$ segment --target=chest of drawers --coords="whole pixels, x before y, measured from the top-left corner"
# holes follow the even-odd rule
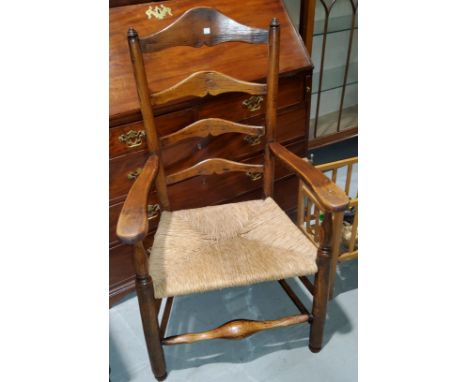
[[[230,0],[174,0],[161,3],[170,10],[163,19],[149,18],[146,12],[150,6],[154,9],[160,3],[147,3],[110,9],[110,82],[109,180],[110,220],[109,235],[110,251],[109,258],[110,304],[134,289],[134,277],[131,247],[121,244],[115,234],[117,219],[127,193],[145,161],[146,155],[146,140],[127,46],[126,33],[131,25],[143,36],[161,29],[168,25],[185,11],[196,6],[212,6],[239,22],[253,27],[266,28],[273,17],[277,17],[281,25],[280,66],[277,139],[298,155],[305,155],[307,146],[312,65],[300,37],[292,25],[281,0],[249,0],[241,3]],[[158,91],[169,87],[196,71],[215,70],[246,81],[265,82],[267,66],[267,47],[238,43],[228,43],[209,48],[178,47],[152,54],[145,63],[151,90]],[[264,124],[265,103],[262,97],[234,94],[184,100],[154,109],[154,118],[161,135],[169,134],[201,118],[216,117],[251,124]],[[250,177],[241,172],[223,175],[197,177],[169,186],[168,191],[172,209],[192,208],[251,199],[261,197],[262,181],[256,177]],[[262,146],[259,141],[234,134],[226,134],[221,136],[192,139],[169,146],[162,151],[162,158],[167,174],[189,166],[207,157],[217,157],[254,163],[263,161]],[[294,209],[297,197],[297,181],[287,169],[278,166],[275,175],[275,198],[286,211]],[[158,195],[154,191],[149,199],[150,233],[145,245],[150,248],[159,216]]]

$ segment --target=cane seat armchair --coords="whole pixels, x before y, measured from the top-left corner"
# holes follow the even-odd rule
[[[134,263],[136,274],[136,288],[145,337],[153,373],[158,380],[163,380],[167,374],[162,345],[182,344],[217,338],[233,339],[246,337],[261,330],[307,322],[311,325],[309,347],[314,353],[321,349],[327,302],[330,246],[348,202],[346,195],[321,173],[275,141],[276,111],[278,80],[280,27],[276,19],[272,20],[269,30],[249,27],[238,23],[212,8],[198,7],[189,10],[163,30],[141,39],[133,28],[128,30],[128,42],[148,145],[148,159],[128,194],[118,221],[117,234],[121,241],[134,246]],[[277,279],[302,314],[264,321],[237,319],[202,333],[187,333],[164,338],[165,330],[174,296],[258,283]],[[153,93],[149,91],[144,64],[143,54],[183,45],[193,47],[210,46],[228,41],[268,45],[268,63],[266,84],[242,81],[214,71],[197,72],[168,89]],[[214,118],[202,119],[169,135],[159,136],[152,112],[153,107],[181,98],[212,96],[230,92],[241,92],[253,95],[266,95],[266,126],[252,126]],[[172,211],[166,186],[200,175],[223,174],[232,171],[262,173],[264,199],[193,209]],[[265,135],[264,164],[247,164],[219,158],[209,158],[187,168],[166,175],[161,159],[161,147],[189,138],[237,132],[256,137]],[[298,175],[310,188],[325,212],[320,244],[318,249],[273,201],[274,161],[279,160]],[[163,209],[151,252],[148,258],[142,242],[148,232],[147,205],[148,194],[155,185]],[[298,275],[314,296],[312,312],[308,311],[284,280]],[[162,321],[158,322],[158,312],[163,298],[167,298]],[[315,274],[315,286],[304,276]]]

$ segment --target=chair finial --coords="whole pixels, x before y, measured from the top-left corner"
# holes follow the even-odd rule
[[[131,26],[128,30],[128,38],[133,38],[138,37],[138,34],[136,30],[132,27]]]
[[[273,18],[270,24],[271,27],[278,27],[280,25],[279,21],[276,17],[274,18]]]

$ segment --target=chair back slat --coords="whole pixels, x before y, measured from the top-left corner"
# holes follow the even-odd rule
[[[187,11],[175,21],[164,29],[140,40],[142,51],[145,53],[158,51],[172,47],[181,46],[200,47],[204,45],[211,46],[225,42],[233,41],[257,44],[264,44],[268,42],[268,31],[264,29],[254,28],[241,24],[229,18],[214,8],[204,7],[196,7]]]
[[[219,158],[211,158],[200,162],[190,167],[169,175],[166,175],[167,184],[171,184],[179,182],[196,176],[203,175],[222,174],[233,171],[242,172],[263,173],[264,167],[263,165],[241,163]]]
[[[217,118],[210,118],[199,120],[171,134],[164,136],[162,136],[160,140],[163,147],[173,144],[185,139],[197,137],[207,137],[208,135],[215,136],[227,133],[239,133],[254,136],[263,136],[265,131],[264,126],[257,126],[238,123]]]
[[[213,96],[225,93],[234,92],[240,92],[255,95],[266,95],[267,85],[239,80],[216,71],[200,71],[193,74],[169,88],[155,93],[151,94],[151,100],[153,105],[159,105],[182,98],[191,96],[202,97],[209,95]]]

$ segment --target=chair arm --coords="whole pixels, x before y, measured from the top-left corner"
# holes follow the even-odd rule
[[[148,195],[159,168],[159,158],[155,155],[151,155],[147,160],[142,171],[136,179],[127,196],[119,217],[116,230],[118,238],[124,243],[129,244],[133,244],[138,241],[143,239],[146,235],[148,230],[147,207]]]
[[[269,148],[276,158],[277,158],[289,168],[291,169],[309,186],[312,193],[324,209],[328,212],[337,212],[345,210],[349,202],[348,196],[338,186],[312,165],[291,152],[279,143],[275,142],[269,144]]]

